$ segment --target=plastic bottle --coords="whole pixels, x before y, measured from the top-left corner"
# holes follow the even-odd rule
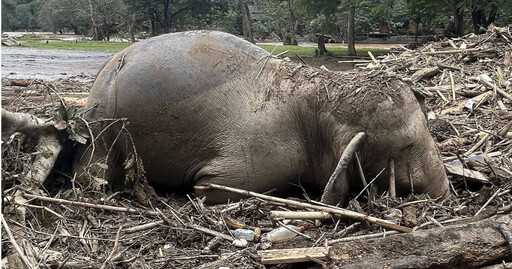
[[[290,229],[288,229],[284,227],[280,227],[270,232],[265,235],[266,240],[273,243],[280,242],[285,242],[290,240],[294,238],[298,234],[288,230],[291,229],[301,233],[302,229],[302,228],[297,226],[291,225],[285,225]]]
[[[237,230],[232,230],[231,233],[236,239],[244,239],[247,241],[251,242],[254,240],[255,232],[251,230],[247,229],[235,229]]]

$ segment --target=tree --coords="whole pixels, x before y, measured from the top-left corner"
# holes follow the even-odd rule
[[[15,23],[16,19],[14,15],[15,14],[15,10],[17,5],[16,0],[2,0],[1,4],[2,6],[1,16],[2,18],[2,29],[3,31],[7,30],[11,30],[15,29]]]
[[[278,30],[277,33],[283,42],[284,45],[296,45],[298,44],[297,40],[295,36],[298,28],[299,20],[302,14],[302,12],[297,4],[298,1],[294,0],[256,0],[256,5],[273,19]]]
[[[490,0],[466,0],[461,4],[471,12],[471,19],[473,27],[473,31],[478,34],[478,33],[482,33],[482,29],[486,29],[489,25],[495,21],[498,11],[498,1]]]
[[[248,5],[246,0],[239,0],[239,6],[241,11],[242,19],[242,25],[244,37],[246,40],[252,43],[256,43],[254,41],[252,26],[252,20]]]
[[[464,9],[461,5],[461,0],[446,0],[452,12],[453,20],[453,33],[457,36],[462,36],[464,33]]]

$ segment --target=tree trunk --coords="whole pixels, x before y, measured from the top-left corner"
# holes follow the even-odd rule
[[[100,35],[97,23],[96,22],[94,15],[94,8],[91,0],[88,1],[89,5],[89,17],[91,21],[92,27],[93,36],[93,40],[100,40],[103,38],[100,39]]]
[[[479,34],[483,33],[485,31],[480,29],[483,28],[485,29],[491,24],[495,21],[496,16],[498,7],[496,3],[490,3],[489,6],[490,12],[489,10],[489,15],[490,16],[486,17],[486,13],[485,11],[487,6],[481,6],[475,7],[479,9],[473,9],[471,12],[472,22],[474,30],[474,33]]]
[[[250,12],[246,0],[240,0],[239,3],[242,15],[242,22],[244,38],[248,41],[255,44],[252,29],[252,21]]]
[[[328,54],[329,56],[330,52],[326,49],[325,42],[325,36],[321,35],[319,35],[317,41],[317,47],[318,53],[317,57],[323,56],[324,54]]]
[[[356,56],[355,41],[355,8],[354,6],[350,6],[348,12],[349,12],[348,17],[348,37],[347,35],[348,41],[348,50],[347,55],[350,56]]]
[[[168,13],[170,0],[165,0],[164,3],[164,9],[163,13],[164,17],[163,18],[164,22],[163,23],[164,31],[165,33],[169,33],[170,31],[170,18]]]
[[[477,34],[481,33],[480,28],[482,25],[483,27],[482,18],[483,14],[482,10],[476,10],[471,12],[473,28],[474,28],[474,33]]]
[[[136,41],[134,36],[134,32],[136,23],[136,13],[135,11],[132,15],[131,21],[129,27],[129,34],[131,43],[135,43]]]
[[[290,18],[289,19],[288,24],[286,27],[286,31],[283,44],[286,45],[296,45],[299,43],[298,42],[295,37],[295,34],[297,26],[297,21],[295,15],[294,4],[294,0],[288,0],[289,14]]]
[[[461,0],[450,0],[449,3],[450,7],[452,11],[453,18],[453,33],[457,36],[462,36],[464,33],[464,27],[463,29],[464,19],[463,8],[462,8],[458,6]]]

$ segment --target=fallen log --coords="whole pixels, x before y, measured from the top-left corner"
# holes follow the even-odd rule
[[[507,215],[500,215],[473,223],[449,226],[404,234],[397,234],[382,238],[348,242],[334,245],[329,248],[328,257],[333,260],[331,265],[336,268],[473,268],[511,257],[511,247],[497,225],[504,224],[510,228],[512,224],[512,215]]]

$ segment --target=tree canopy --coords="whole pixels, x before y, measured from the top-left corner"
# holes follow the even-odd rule
[[[251,41],[268,38],[279,39],[286,44],[296,44],[298,35],[314,41],[320,35],[329,36],[338,41],[364,38],[377,31],[385,31],[386,35],[412,34],[417,35],[448,35],[459,36],[469,32],[479,32],[492,23],[501,26],[512,23],[512,1],[508,0],[2,0],[2,31],[42,30],[57,32],[72,32],[89,36],[97,40],[108,40],[114,35],[129,36],[133,42],[136,34],[141,37],[158,35],[164,33],[196,29],[216,29],[244,36]]]

